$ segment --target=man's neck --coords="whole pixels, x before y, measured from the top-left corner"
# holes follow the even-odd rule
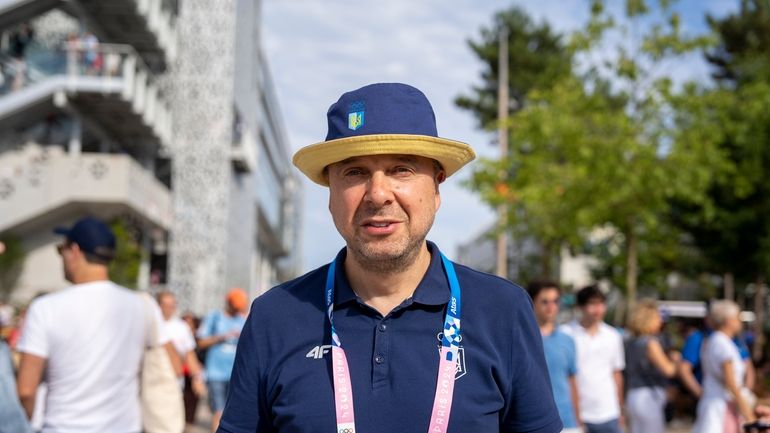
[[[592,321],[584,319],[581,319],[580,324],[585,330],[588,334],[594,335],[598,332],[601,321]]]
[[[555,329],[555,323],[553,322],[545,321],[547,322],[542,322],[538,321],[538,323],[540,330],[541,336],[547,336],[551,334],[552,334]]]
[[[94,271],[88,272],[84,272],[72,279],[74,284],[84,284],[101,281],[109,281],[109,276],[105,269],[105,272]]]
[[[344,267],[347,277],[354,291],[365,303],[385,316],[406,299],[412,296],[417,286],[429,268],[431,260],[431,255],[427,248],[427,245],[423,244],[415,259],[408,262],[408,264],[398,270],[386,272],[379,272],[363,267],[349,252],[345,260]]]

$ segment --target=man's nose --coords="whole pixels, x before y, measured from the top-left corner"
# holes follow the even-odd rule
[[[367,201],[378,207],[386,205],[392,202],[393,198],[391,180],[381,171],[375,171],[368,181],[365,198]]]

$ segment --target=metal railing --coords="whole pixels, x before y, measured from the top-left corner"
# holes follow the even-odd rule
[[[125,101],[131,101],[133,112],[142,116],[167,146],[171,141],[171,119],[170,111],[154,81],[153,74],[131,45],[105,44],[83,40],[75,40],[63,43],[59,48],[30,50],[23,60],[0,56],[0,97],[20,91],[44,80],[55,77],[64,77],[65,90],[72,92],[85,91],[108,93],[119,93]]]

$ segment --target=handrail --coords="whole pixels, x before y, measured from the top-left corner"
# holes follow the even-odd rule
[[[142,73],[150,82],[154,81],[154,75],[133,46],[121,44],[105,44],[78,40],[61,43],[60,48],[30,52],[24,59],[12,59],[5,56],[0,56],[0,62],[5,79],[5,83],[0,90],[0,94],[6,94],[38,82],[44,78],[56,75],[94,77],[125,78],[130,74]],[[126,70],[124,66],[130,63],[130,70]],[[19,77],[18,73],[23,73],[24,77]]]

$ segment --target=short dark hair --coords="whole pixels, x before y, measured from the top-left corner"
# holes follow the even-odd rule
[[[561,296],[561,289],[558,283],[553,280],[536,280],[532,281],[528,284],[526,289],[528,293],[532,299],[534,301],[541,292],[546,289],[555,289]]]
[[[603,303],[606,301],[606,297],[603,292],[599,289],[597,285],[590,285],[583,288],[577,292],[576,297],[576,304],[580,307],[587,305],[590,302],[594,300],[598,300]]]
[[[88,253],[84,253],[85,259],[89,264],[95,264],[105,266],[109,266],[112,261],[112,259],[108,259],[101,256],[98,256],[94,254]]]

